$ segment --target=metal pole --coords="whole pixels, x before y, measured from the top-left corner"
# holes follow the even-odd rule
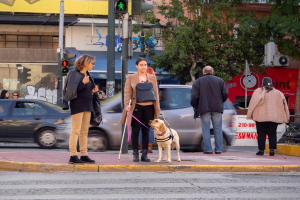
[[[59,29],[59,40],[60,56],[58,53],[58,58],[57,75],[58,82],[57,89],[57,105],[60,106],[62,105],[62,93],[63,83],[61,73],[61,62],[63,58],[64,53],[63,50],[63,38],[64,20],[64,0],[61,0],[60,5],[60,12]]]
[[[143,30],[141,32],[140,42],[141,40],[141,54],[138,56],[145,58],[146,57],[145,50],[145,38]],[[141,28],[143,29],[143,21],[142,24]]]
[[[61,0],[60,5],[60,12],[59,27],[59,47],[61,50],[60,52],[61,56],[61,60],[63,57],[63,33],[64,29],[63,31],[64,27],[64,0]]]
[[[107,54],[107,75],[106,90],[106,94],[108,98],[112,97],[114,96],[115,82],[115,23],[114,4],[114,0],[109,0],[108,15],[108,35]]]
[[[123,14],[122,27],[122,56],[121,58],[122,66],[122,106],[123,110],[126,105],[124,105],[124,91],[126,80],[127,75],[128,77],[128,22],[129,14],[127,13],[125,14]],[[124,154],[128,153],[128,147],[127,140],[123,140],[122,149],[122,154]],[[124,134],[125,134],[124,137],[127,138],[129,133],[125,129]],[[124,129],[124,125],[122,123],[122,130]]]
[[[247,73],[248,69],[247,71],[248,67],[247,66],[248,64],[246,59],[245,64],[245,70],[246,68],[245,77],[246,81],[244,82],[246,82],[245,87],[245,110],[247,107],[247,86],[248,80],[247,78],[248,74]]]

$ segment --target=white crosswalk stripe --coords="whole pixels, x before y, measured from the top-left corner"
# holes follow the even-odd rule
[[[37,199],[201,199],[236,199],[299,199],[300,195],[300,173],[62,173],[46,174],[32,173],[10,172],[0,172],[0,199],[26,199],[30,200]]]

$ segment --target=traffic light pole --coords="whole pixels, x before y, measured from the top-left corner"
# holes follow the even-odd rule
[[[115,21],[114,4],[114,0],[109,0],[108,17],[108,36],[107,55],[107,72],[106,91],[106,95],[108,98],[114,96],[115,80]]]
[[[123,14],[122,27],[122,60],[121,58],[122,66],[122,108],[126,107],[129,105],[124,105],[124,91],[126,80],[127,75],[128,77],[128,22],[129,14],[127,13],[125,14]],[[128,145],[126,140],[123,140],[122,150],[122,154],[124,154],[128,153]],[[128,133],[126,129],[125,131],[124,139],[128,137]],[[122,123],[122,129],[120,130],[124,130],[124,126]]]
[[[57,88],[57,105],[60,106],[62,105],[62,96],[63,80],[61,74],[61,61],[63,58],[63,38],[64,20],[64,0],[61,0],[60,5],[60,11],[59,28],[59,42],[60,56],[58,53],[58,64],[57,69],[58,67],[57,74],[58,83]]]

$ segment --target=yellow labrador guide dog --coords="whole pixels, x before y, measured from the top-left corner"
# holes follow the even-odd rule
[[[180,148],[179,141],[179,137],[177,133],[174,129],[169,129],[162,120],[158,119],[154,119],[156,120],[150,120],[150,121],[149,125],[154,129],[155,133],[155,138],[157,142],[158,146],[159,154],[159,158],[155,162],[159,163],[162,159],[162,151],[163,147],[165,151],[165,156],[163,160],[165,160],[170,163],[171,161],[171,145],[173,150],[175,146],[176,147],[177,153],[177,161],[179,162],[181,161],[179,153]]]

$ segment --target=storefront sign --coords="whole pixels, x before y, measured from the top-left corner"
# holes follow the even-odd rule
[[[299,71],[299,69],[274,68],[268,68],[266,74],[256,74],[252,73],[247,79],[243,75],[236,76],[229,82],[226,85],[228,89],[229,93],[229,98],[233,103],[236,97],[240,97],[245,96],[245,85],[247,82],[247,96],[251,98],[253,91],[261,86],[262,79],[265,77],[270,77],[272,80],[275,88],[281,91],[288,99],[289,108],[294,110],[295,106],[295,102],[297,86],[297,82]]]
[[[0,11],[5,12],[18,13],[16,12],[35,13],[59,13],[60,9],[60,4],[61,0],[35,0],[31,1],[27,0],[0,0]],[[64,0],[64,14],[78,14],[99,15],[108,15],[108,0]],[[131,0],[128,0],[128,10],[131,15]]]

